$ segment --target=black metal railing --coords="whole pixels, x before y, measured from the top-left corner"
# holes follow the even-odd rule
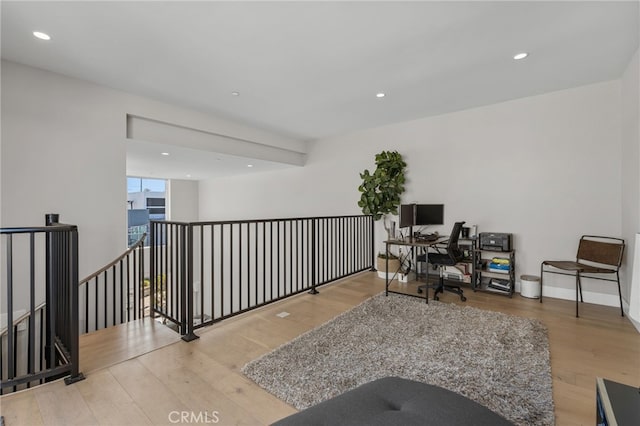
[[[1,246],[1,263],[4,267],[0,282],[0,290],[3,295],[0,309],[4,319],[0,337],[1,366],[0,370],[1,392],[6,393],[66,376],[65,382],[70,383],[83,379],[79,369],[78,292],[78,236],[76,226],[58,224],[57,215],[47,215],[47,227],[0,228]]]
[[[80,281],[79,286],[80,312],[79,316],[81,333],[87,333],[119,324],[139,319],[149,315],[150,311],[150,281],[144,279],[144,242],[147,234],[143,234],[130,248],[117,258],[99,270]]]
[[[8,377],[11,369],[14,376],[43,370],[45,362],[45,349],[46,303],[43,302],[29,311],[22,309],[13,312],[20,315],[12,320],[11,335],[8,325],[3,322],[0,332],[0,349],[2,353],[2,379]],[[29,381],[18,386],[2,388],[2,394],[41,384],[44,379]],[[13,355],[9,360],[9,352]],[[12,344],[10,349],[9,345],[10,340]]]
[[[150,267],[152,282],[151,310],[176,324],[185,341],[198,337],[193,333],[195,329],[305,291],[316,292],[316,287],[374,267],[374,229],[372,217],[359,215],[327,217],[185,223],[166,221],[151,221]]]

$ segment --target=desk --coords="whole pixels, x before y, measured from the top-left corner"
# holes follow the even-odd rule
[[[398,271],[396,271],[390,278],[390,272],[388,266],[389,250],[390,246],[401,246],[410,247],[410,251],[403,257],[399,256],[401,268],[406,259],[412,254],[414,255],[414,265],[415,263],[415,254],[414,250],[417,248],[423,248],[426,250],[430,247],[445,241],[450,237],[445,236],[435,239],[426,241],[422,239],[407,238],[400,240],[390,240],[384,241],[386,248],[386,270],[385,281],[386,279],[385,288],[385,295],[392,293],[401,294],[409,296],[422,298],[422,296],[405,293],[389,290],[389,285],[397,275]],[[428,293],[428,286],[425,290],[425,295],[424,299],[428,304],[429,291]],[[428,267],[425,282],[428,285]],[[417,279],[417,273],[416,275],[416,281]]]

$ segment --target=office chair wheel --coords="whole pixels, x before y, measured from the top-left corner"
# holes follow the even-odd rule
[[[417,291],[418,294],[422,294],[423,290],[420,288],[418,288]]]
[[[463,301],[463,302],[467,300],[468,299],[464,296],[461,296],[461,301]]]

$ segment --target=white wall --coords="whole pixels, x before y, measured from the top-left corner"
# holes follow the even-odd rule
[[[622,226],[623,234],[628,244],[628,254],[631,259],[634,252],[634,234],[640,231],[640,109],[639,102],[640,85],[639,83],[640,77],[639,58],[640,54],[636,52],[621,79],[621,130],[622,152]],[[625,272],[630,272],[631,263],[627,261]]]
[[[2,227],[44,225],[44,215],[49,212],[59,213],[61,222],[78,225],[81,262],[80,273],[83,277],[107,263],[126,247],[126,197],[125,148],[123,141],[123,118],[119,109],[113,108],[113,98],[109,92],[99,87],[2,61]]]
[[[199,112],[177,107],[38,69],[2,60],[1,87],[2,91],[1,202],[0,223],[2,227],[44,225],[44,215],[49,212],[60,213],[61,221],[78,225],[80,241],[80,275],[84,277],[103,266],[126,249],[126,126],[128,114],[171,123],[299,152],[306,151],[306,144]]]
[[[622,231],[627,244],[626,262],[622,272],[625,281],[632,282],[632,286],[626,289],[624,296],[629,305],[629,315],[635,322],[636,326],[640,331],[640,269],[632,267],[636,258],[636,265],[640,267],[640,248],[635,246],[636,234],[640,232],[640,92],[640,51],[636,51],[621,79],[621,129],[622,151]],[[630,278],[635,275],[633,282]]]
[[[446,231],[458,218],[479,225],[479,231],[514,232],[517,252],[517,274],[537,274],[542,259],[572,258],[580,234],[622,235],[623,199],[637,197],[630,202],[638,209],[638,188],[623,186],[621,173],[637,173],[639,158],[623,165],[621,139],[625,137],[625,149],[637,149],[623,134],[634,130],[621,125],[620,107],[624,90],[633,91],[636,65],[629,65],[627,80],[607,82],[445,115],[363,131],[314,143],[306,167],[202,182],[199,186],[199,220],[357,214],[359,171],[373,167],[373,155],[381,150],[398,149],[409,162],[406,202],[446,203]],[[125,151],[127,114],[159,120],[303,152],[306,144],[203,114],[17,64],[2,61],[2,189],[1,226],[40,225],[46,212],[58,212],[64,222],[79,224],[81,252],[80,276],[85,276],[121,253],[126,245]],[[585,300],[616,305],[618,298],[612,285],[607,291],[600,282],[585,284]],[[550,295],[573,298],[573,280],[559,276],[545,292]],[[632,213],[630,221],[639,226],[638,213]],[[624,295],[629,295],[626,277]],[[594,300],[589,293],[600,292]]]
[[[199,193],[198,189],[199,185],[199,181],[169,179],[167,186],[167,220],[175,221],[188,222],[198,221],[199,205]]]
[[[408,180],[403,202],[444,203],[446,224],[439,231],[446,234],[456,219],[479,225],[479,231],[510,232],[514,234],[517,257],[517,274],[539,274],[540,261],[547,259],[570,259],[574,257],[581,234],[621,235],[621,198],[620,81],[612,81],[434,117],[372,129],[317,142],[313,145],[304,168],[279,171],[261,175],[203,181],[200,185],[200,218],[216,219],[349,214],[357,213],[359,172],[366,168],[373,168],[373,155],[382,150],[399,150],[408,162]],[[617,305],[617,290],[596,281],[584,284],[585,301]],[[574,279],[545,275],[545,295],[573,299]],[[382,232],[377,232],[378,240],[383,240]]]

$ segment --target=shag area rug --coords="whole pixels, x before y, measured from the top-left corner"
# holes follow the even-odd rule
[[[419,299],[392,294],[387,297],[382,293],[244,366],[242,372],[269,392],[300,410],[311,406],[378,378],[389,376],[398,376],[440,386],[470,398],[520,425],[554,425],[554,420],[547,329],[540,321],[435,301],[426,304]]]

